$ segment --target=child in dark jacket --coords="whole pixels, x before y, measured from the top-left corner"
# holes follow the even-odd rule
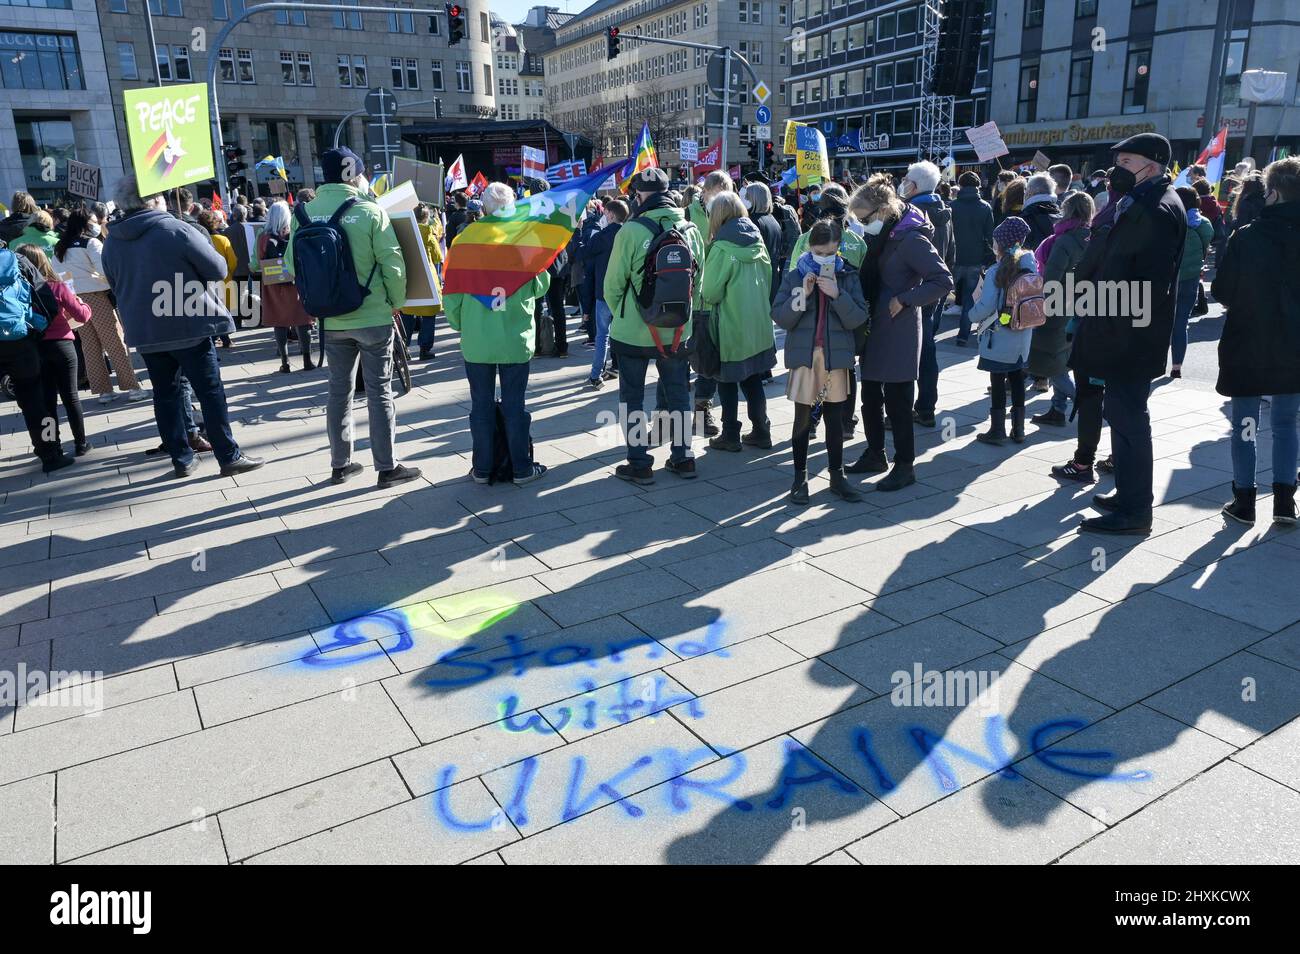
[[[629,214],[629,208],[625,200],[615,199],[604,204],[603,226],[591,234],[584,244],[581,254],[588,272],[593,278],[597,295],[594,310],[595,331],[593,360],[586,387],[592,390],[600,390],[604,385],[604,381],[614,377],[614,372],[605,368],[607,357],[612,357],[608,344],[612,313],[603,296],[604,281],[615,238]]]

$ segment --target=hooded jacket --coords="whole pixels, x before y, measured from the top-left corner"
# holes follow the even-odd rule
[[[1119,314],[1096,314],[1080,318],[1075,333],[1069,366],[1090,377],[1125,381],[1152,380],[1163,373],[1172,334],[1178,270],[1187,232],[1187,213],[1166,175],[1142,183],[1130,193],[1131,202],[1117,201],[1113,227],[1103,236],[1095,219],[1088,250],[1076,271],[1076,281],[1121,282],[1130,295],[1136,292],[1144,298],[1145,314],[1137,317],[1130,308]]]
[[[915,195],[909,200],[910,204],[924,212],[933,232],[932,241],[941,259],[951,268],[954,262],[953,218],[951,209],[936,192],[927,192]]]
[[[984,266],[992,263],[994,259],[992,232],[994,227],[992,210],[988,203],[981,199],[977,188],[973,186],[963,186],[951,205],[951,212],[955,250],[952,263],[957,267]]]
[[[127,344],[141,351],[166,351],[168,346],[184,346],[197,339],[232,333],[235,325],[223,302],[221,283],[226,276],[227,264],[203,230],[188,225],[164,210],[142,209],[130,213],[114,223],[102,251],[102,268],[117,302],[117,309]]]
[[[772,266],[758,227],[750,218],[736,218],[725,223],[708,248],[701,280],[700,295],[703,306],[717,314],[717,332],[722,369],[716,380],[736,383],[775,366],[775,344],[770,307]]]
[[[0,220],[0,241],[11,242],[24,232],[33,221],[34,213],[12,213]]]
[[[844,259],[856,269],[860,268],[867,251],[866,241],[845,227],[842,234],[839,253]],[[789,254],[789,261],[794,264],[809,248],[810,231],[805,231],[799,236]]]
[[[1216,391],[1226,396],[1250,396],[1300,393],[1300,201],[1267,205],[1252,224],[1232,233],[1212,285],[1213,297],[1226,305],[1227,315],[1218,347],[1219,369]]]
[[[499,309],[468,293],[455,293],[445,296],[443,303],[449,325],[461,333],[461,352],[466,363],[497,364],[525,364],[533,357],[536,334],[534,319],[536,301],[547,293],[551,282],[549,271],[543,270],[507,298]]]
[[[1188,227],[1180,264],[1178,279],[1180,283],[1199,278],[1203,266],[1209,249],[1214,239],[1214,231],[1212,223],[1200,213],[1197,208],[1195,218],[1190,211],[1188,217]]]
[[[1006,290],[997,288],[996,278],[1001,265],[1001,261],[990,267],[984,278],[979,299],[972,306],[969,318],[983,328],[978,335],[979,369],[993,373],[1004,373],[1025,368],[1030,354],[1032,342],[1040,329],[1013,330],[995,318],[984,328],[985,321],[1001,311],[1006,299]],[[1023,248],[1015,260],[1019,271],[1037,273],[1037,266],[1033,252]]]
[[[1053,197],[1044,194],[1026,198],[1025,204],[1018,214],[1030,227],[1029,234],[1024,243],[1024,247],[1031,250],[1036,249],[1038,245],[1053,234],[1054,225],[1061,220],[1062,216],[1059,205]]]
[[[636,298],[641,287],[644,262],[655,233],[639,219],[650,219],[663,229],[686,224],[686,213],[670,204],[662,204],[628,220],[615,236],[603,285],[603,297],[611,311],[610,338],[620,351],[648,357],[660,357],[650,330],[642,316]],[[701,308],[699,271],[705,256],[705,240],[697,228],[687,227],[683,231],[696,266],[694,309]],[[687,355],[686,343],[692,335],[692,322],[688,321],[682,328],[681,345],[675,355],[684,360]],[[659,333],[667,352],[676,330]]]
[[[369,290],[360,307],[353,312],[326,319],[326,331],[386,326],[392,324],[392,313],[402,308],[406,299],[405,261],[394,230],[386,212],[359,190],[343,183],[328,183],[319,187],[316,197],[306,205],[306,212],[313,222],[325,222],[349,198],[359,199],[340,221],[347,238],[358,282]],[[291,220],[289,246],[285,255],[285,265],[293,273],[293,239],[299,225],[296,214]]]
[[[103,275],[102,255],[103,244],[99,238],[88,238],[83,236],[72,243],[66,250],[65,257],[59,261],[55,255],[51,260],[57,271],[67,273],[77,295],[107,290],[109,286]]]
[[[24,245],[32,245],[39,248],[47,254],[47,256],[51,255],[58,240],[58,234],[52,230],[47,232],[39,230],[34,223],[28,225],[18,236],[8,242],[10,249],[16,249]]]
[[[871,330],[861,357],[861,375],[864,380],[891,383],[900,383],[917,380],[921,348],[922,312],[946,296],[953,288],[952,276],[931,240],[932,231],[925,215],[915,207],[909,206],[890,232],[876,265],[879,271],[879,292],[873,306]],[[896,316],[889,315],[889,302],[896,297],[903,308]]]
[[[825,299],[826,323],[823,352],[827,370],[851,369],[854,363],[856,330],[868,322],[868,308],[857,269],[845,260],[844,266],[836,275],[839,294],[835,299]],[[772,307],[772,320],[786,331],[784,347],[784,363],[786,368],[811,367],[819,313],[824,297],[816,287],[801,311],[794,308],[796,292],[800,292],[804,279],[799,269],[793,263],[785,275]]]
[[[623,224],[611,219],[604,227],[594,230],[583,244],[580,254],[583,258],[586,269],[594,285],[596,298],[600,300],[604,299],[604,281],[615,240]]]

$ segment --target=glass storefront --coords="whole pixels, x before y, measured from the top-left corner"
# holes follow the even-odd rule
[[[0,31],[0,87],[11,89],[81,90],[85,87],[75,35],[19,31]]]
[[[67,183],[67,160],[77,158],[73,125],[70,118],[57,116],[26,117],[15,114],[15,126],[28,191],[39,200],[54,199],[63,193]]]

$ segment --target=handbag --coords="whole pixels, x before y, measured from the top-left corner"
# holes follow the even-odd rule
[[[716,313],[706,312],[695,315],[692,338],[688,346],[689,350],[688,360],[692,369],[701,377],[716,379],[721,375],[722,363],[716,325]]]

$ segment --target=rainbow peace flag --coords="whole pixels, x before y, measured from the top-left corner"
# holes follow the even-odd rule
[[[549,266],[569,241],[581,219],[587,203],[609,176],[625,165],[628,160],[621,160],[585,176],[573,179],[559,186],[518,201],[511,213],[486,216],[463,229],[453,242],[444,265],[443,294],[471,294],[489,308],[500,291],[508,297]]]
[[[657,154],[648,126],[648,122],[643,122],[643,128],[638,136],[632,156],[622,163],[619,170],[616,174],[619,191],[626,193],[632,179],[642,170],[653,167],[658,167]]]

